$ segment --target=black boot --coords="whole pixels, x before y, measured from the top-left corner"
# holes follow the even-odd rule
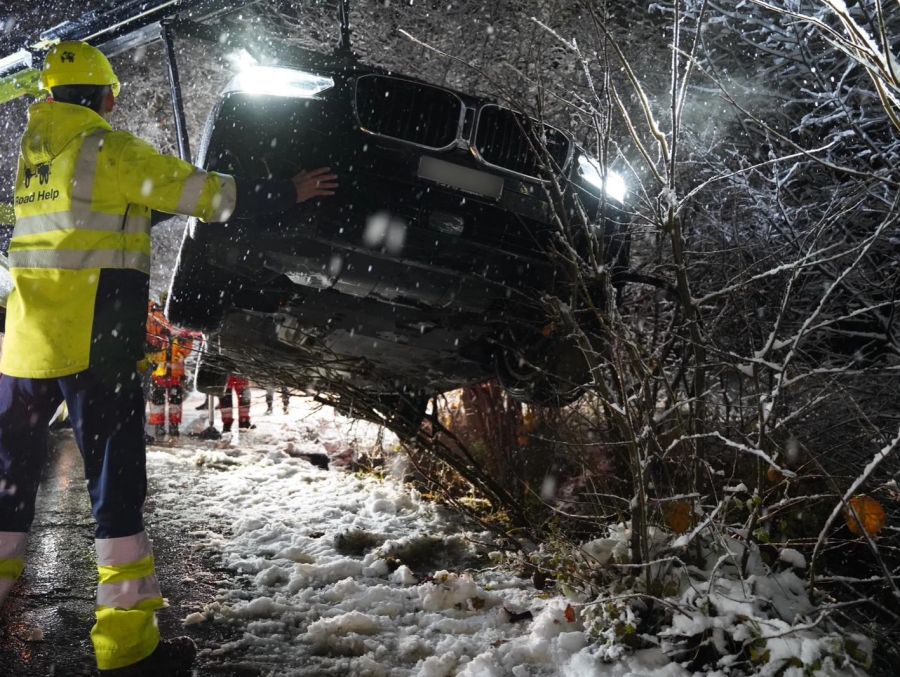
[[[162,640],[152,654],[140,661],[131,665],[116,669],[99,671],[101,677],[185,677],[190,675],[197,650],[194,641],[188,637],[178,637],[172,639]]]
[[[178,425],[170,424],[169,429],[169,436],[175,438],[180,437],[180,430]]]
[[[197,436],[202,439],[209,440],[217,440],[221,438],[221,434],[214,426],[209,426],[198,434]]]
[[[222,430],[223,433],[227,433],[231,432],[232,425],[232,421],[227,423],[223,423]]]
[[[164,424],[155,425],[154,432],[156,441],[162,440],[166,433],[166,429]]]

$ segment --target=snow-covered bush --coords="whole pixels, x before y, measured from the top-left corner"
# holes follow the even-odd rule
[[[571,594],[579,622],[609,660],[651,643],[695,669],[730,674],[843,674],[868,664],[889,666],[896,650],[899,548],[896,543],[898,430],[897,243],[900,172],[897,59],[900,12],[877,0],[843,3],[827,0],[618,3],[560,0],[414,2],[356,1],[353,8],[354,45],[369,61],[438,83],[489,94],[572,130],[601,164],[627,176],[632,250],[629,277],[616,279],[608,267],[593,265],[601,244],[570,237],[590,217],[559,212],[557,260],[572,280],[570,295],[539,299],[540,310],[582,347],[593,376],[584,399],[555,416],[524,409],[486,385],[468,392],[466,405],[433,414],[410,454],[423,482],[506,537],[504,545],[524,553],[517,562],[539,587],[555,585]],[[139,89],[147,96],[125,96],[116,122],[174,151],[158,49],[152,47],[131,61],[118,62],[126,93]],[[247,7],[247,24],[319,49],[335,43],[335,2],[270,0]],[[195,141],[215,88],[228,69],[185,43],[188,123]],[[844,518],[857,494],[870,495],[888,509],[882,531],[854,530]],[[370,640],[349,614],[340,625],[339,647],[351,653]],[[7,139],[0,157],[14,160],[16,150]],[[380,561],[401,562],[399,548]],[[323,622],[317,629],[324,639],[334,628]],[[874,653],[863,634],[877,639]]]
[[[628,559],[641,602],[598,604],[593,627],[610,642],[627,635],[644,604],[655,612],[671,603],[726,617],[714,571],[704,583],[683,570],[676,578],[703,592],[687,599],[673,594],[654,562],[660,528],[669,533],[665,547],[728,553],[741,602],[755,609],[747,623],[731,618],[727,629],[706,627],[687,635],[673,634],[666,651],[699,653],[689,660],[704,668],[726,670],[729,655],[746,670],[839,672],[867,662],[863,641],[826,633],[807,647],[797,620],[760,608],[777,601],[759,591],[766,576],[752,564],[758,557],[795,600],[827,606],[834,595],[874,599],[864,612],[836,605],[829,611],[853,632],[873,635],[889,653],[895,644],[869,623],[872,615],[887,625],[895,620],[900,553],[891,530],[851,533],[843,518],[852,496],[865,492],[887,506],[887,524],[896,517],[897,421],[896,253],[898,158],[896,35],[900,34],[900,16],[873,0],[846,5],[825,0],[801,0],[784,6],[759,2],[666,2],[620,10],[593,3],[575,3],[581,13],[577,28],[564,15],[533,15],[536,26],[559,48],[547,54],[568,77],[532,77],[533,70],[516,72],[515,104],[555,121],[561,107],[582,121],[582,140],[606,166],[627,173],[632,221],[631,269],[625,279],[594,263],[601,241],[588,247],[571,236],[580,216],[558,212],[559,244],[552,253],[574,282],[570,295],[540,299],[542,309],[582,349],[594,375],[585,398],[571,409],[570,430],[556,430],[557,446],[577,469],[578,482],[537,485],[520,474],[492,476],[472,454],[457,459],[457,469],[535,539],[583,540],[585,530],[618,521],[628,521]],[[588,590],[594,573],[581,554],[566,558],[562,546],[549,564],[540,554],[528,560],[550,580]],[[476,63],[478,78],[515,71],[506,63]],[[808,564],[802,572],[775,571],[787,546],[786,560]],[[600,459],[619,476],[610,479],[597,469]],[[526,507],[522,493],[541,499]]]

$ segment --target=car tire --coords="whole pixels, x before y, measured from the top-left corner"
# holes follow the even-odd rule
[[[199,233],[196,238],[191,235],[192,228],[186,229],[182,246],[172,277],[166,311],[167,318],[176,325],[209,334],[217,331],[221,327],[226,311],[230,304],[231,290],[221,281],[222,277],[206,263],[209,258],[205,241]]]
[[[428,402],[428,397],[417,393],[398,393],[394,395],[384,395],[379,398],[375,409],[385,417],[385,425],[394,432],[402,440],[407,441],[413,439],[418,432],[424,419]]]
[[[580,349],[571,342],[547,339],[523,348],[513,347],[499,347],[494,355],[496,375],[503,388],[516,400],[531,405],[557,408],[571,404],[580,398],[590,380],[590,374],[587,362]]]
[[[210,366],[206,362],[201,362],[198,366],[195,377],[195,390],[196,390],[206,395],[221,396],[225,393],[225,388],[228,378],[228,374],[220,370]]]
[[[167,316],[175,325],[206,333],[212,333],[217,331],[221,328],[225,313],[225,308],[221,294],[212,293],[199,285],[179,284],[179,294],[170,298]]]
[[[344,396],[336,399],[323,400],[342,414],[350,418],[362,418],[387,428],[396,434],[401,440],[406,441],[414,439],[420,429],[425,416],[429,397],[420,393],[367,393],[361,392],[358,398]]]

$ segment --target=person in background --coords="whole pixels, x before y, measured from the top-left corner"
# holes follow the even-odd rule
[[[239,376],[230,375],[227,381],[224,395],[220,397],[220,411],[224,433],[231,432],[234,419],[234,413],[232,391],[236,394],[238,403],[238,429],[250,429],[256,427],[251,424],[250,416],[251,394],[249,381]]]
[[[158,441],[166,435],[166,411],[168,403],[168,436],[177,438],[180,434],[180,426],[182,419],[182,403],[184,395],[185,362],[192,352],[195,340],[202,340],[201,334],[176,327],[167,321],[163,313],[166,297],[162,295],[159,304],[151,302],[149,307],[147,327],[148,359],[152,366],[150,378],[149,409],[149,425],[154,426],[155,440]]]
[[[81,454],[95,523],[96,562],[99,576],[91,640],[101,677],[171,676],[190,671],[197,649],[189,637],[161,641],[155,613],[165,605],[156,575],[152,546],[144,529],[143,506],[147,488],[144,425],[145,404],[137,367],[144,354],[149,290],[151,210],[195,216],[209,223],[285,210],[308,199],[333,195],[338,183],[328,167],[297,174],[289,180],[244,178],[204,170],[160,152],[128,132],[113,130],[106,118],[114,108],[121,85],[105,55],[85,42],[65,41],[51,47],[44,60],[39,86],[51,96],[30,106],[20,151],[14,197],[16,221],[9,248],[9,269],[14,286],[9,297],[0,371],[0,604],[24,571],[27,534],[34,518],[36,497],[48,451],[48,424],[61,402],[66,401]]]
[[[266,395],[266,402],[267,408],[264,415],[271,415],[273,411],[275,387],[268,387],[265,389]],[[283,414],[288,414],[289,408],[290,392],[288,388],[283,385],[280,390]]]

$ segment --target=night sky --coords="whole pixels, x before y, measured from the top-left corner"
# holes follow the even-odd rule
[[[73,12],[78,15],[104,3],[94,0],[77,0],[73,1],[57,0],[41,0],[37,1],[21,0],[5,0],[0,7],[0,54],[5,55],[36,39],[41,32],[73,17]]]

